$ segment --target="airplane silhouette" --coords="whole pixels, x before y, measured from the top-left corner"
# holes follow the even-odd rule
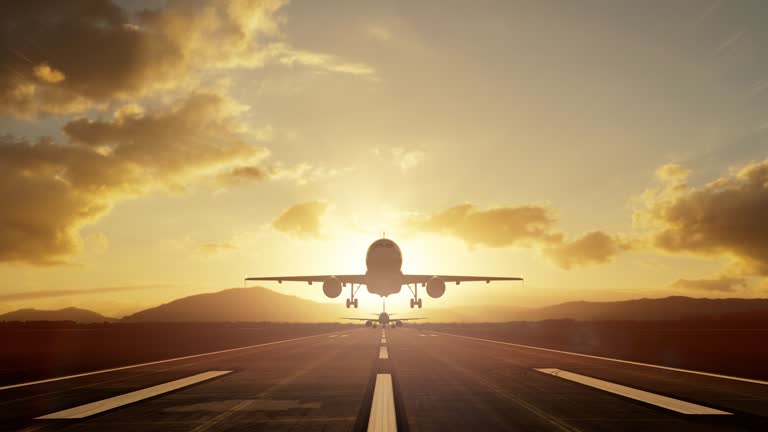
[[[379,314],[371,314],[379,316],[376,320],[369,318],[343,317],[340,319],[364,321],[366,326],[375,328],[380,324],[384,329],[389,324],[391,328],[400,327],[403,325],[403,321],[421,320],[427,318],[421,317],[391,319],[391,316],[396,315],[393,313],[386,313],[386,303],[384,300],[383,305],[383,311]]]
[[[384,298],[392,294],[400,293],[402,286],[407,286],[414,296],[410,301],[410,307],[422,308],[422,300],[418,295],[418,286],[426,287],[427,294],[433,298],[440,298],[445,292],[447,283],[453,282],[458,286],[461,282],[484,281],[488,283],[492,281],[508,280],[523,281],[521,277],[458,276],[446,275],[423,275],[403,274],[401,270],[403,260],[401,250],[395,242],[389,239],[382,238],[373,242],[367,250],[366,259],[367,270],[365,274],[359,275],[327,275],[305,276],[247,277],[245,281],[276,281],[280,284],[284,281],[293,281],[306,282],[311,285],[315,282],[322,283],[323,293],[330,298],[335,298],[339,296],[346,285],[350,284],[350,296],[346,301],[346,307],[358,308],[358,299],[354,297],[361,286],[365,285],[370,293],[379,295]]]

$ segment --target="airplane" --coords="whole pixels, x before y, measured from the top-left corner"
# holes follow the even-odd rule
[[[341,319],[352,320],[365,321],[365,326],[375,328],[380,325],[384,328],[389,324],[391,328],[400,327],[403,325],[403,321],[421,320],[426,318],[421,317],[407,318],[393,319],[389,318],[395,313],[389,314],[386,311],[386,303],[383,304],[383,311],[379,314],[371,314],[374,315],[378,315],[378,318],[375,320],[368,318],[364,318],[344,317]]]
[[[454,283],[458,286],[461,282],[484,281],[488,283],[492,281],[523,281],[521,277],[460,276],[444,275],[425,275],[403,274],[401,270],[403,259],[401,250],[395,242],[386,238],[382,238],[373,242],[369,247],[366,254],[366,273],[361,275],[327,275],[305,276],[247,277],[244,281],[276,281],[280,283],[287,281],[307,282],[310,286],[315,282],[322,283],[322,288],[325,295],[330,298],[336,298],[341,294],[342,288],[350,284],[350,297],[346,299],[346,307],[358,308],[358,299],[354,297],[362,285],[366,286],[369,293],[384,297],[399,293],[403,286],[407,286],[413,296],[410,300],[410,307],[422,308],[423,303],[418,294],[418,286],[425,287],[428,295],[433,298],[440,298],[445,292],[447,283]]]

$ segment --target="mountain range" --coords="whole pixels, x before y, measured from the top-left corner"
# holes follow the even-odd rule
[[[674,320],[699,317],[710,317],[756,313],[768,313],[768,299],[739,299],[735,298],[711,299],[675,296],[665,298],[604,302],[577,301],[537,308],[493,305],[452,308],[431,307],[420,311],[404,310],[402,316],[414,316],[414,311],[434,322],[481,322],[534,321],[556,319],[571,319],[581,321],[620,320]],[[341,303],[321,303],[279,293],[261,287],[228,289],[222,291],[185,297],[124,317],[121,322],[235,322],[239,321],[308,322],[338,321],[341,316],[362,316],[360,312],[345,309]],[[55,311],[24,309],[0,315],[0,321],[73,321],[87,323],[117,321],[91,311],[75,308],[67,308]]]

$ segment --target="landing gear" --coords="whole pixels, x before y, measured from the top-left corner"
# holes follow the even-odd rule
[[[358,308],[358,300],[355,296],[356,292],[359,290],[362,285],[363,284],[358,284],[357,288],[355,288],[353,283],[350,283],[350,298],[346,300],[346,308],[350,308],[350,307],[354,306],[354,308]]]
[[[419,307],[417,308],[422,308],[422,299],[418,297],[418,285],[414,283],[413,287],[413,289],[409,283],[407,286],[414,296],[414,298],[410,299],[410,307],[413,308],[417,306]]]

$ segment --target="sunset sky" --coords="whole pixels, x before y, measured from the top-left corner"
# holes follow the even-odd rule
[[[488,304],[538,306],[572,300],[612,300],[673,295],[701,297],[765,297],[768,293],[768,32],[765,1],[290,1],[109,1],[3,2],[0,9],[0,309],[82,307],[116,317],[187,295],[241,286],[245,276],[365,273],[365,248],[384,232],[403,249],[405,273],[525,276],[525,283],[449,286],[443,299],[424,299],[425,307]],[[319,286],[283,283],[264,286],[313,300],[326,301]],[[390,301],[394,308],[408,306],[407,290]],[[360,302],[378,309],[376,297],[363,295]]]

